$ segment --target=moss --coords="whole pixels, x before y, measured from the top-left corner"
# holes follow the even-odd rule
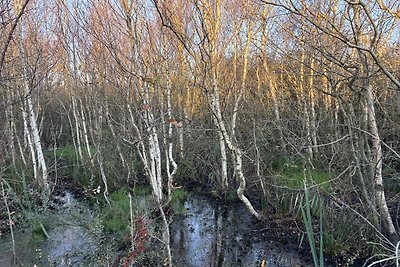
[[[182,188],[180,188],[172,190],[171,195],[171,201],[176,202],[182,202],[186,200],[190,195],[190,194],[186,189]]]

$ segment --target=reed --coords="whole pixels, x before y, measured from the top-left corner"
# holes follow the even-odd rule
[[[322,200],[320,203],[320,207],[319,212],[320,210],[319,229],[319,256],[317,253],[317,248],[314,235],[311,210],[312,202],[310,199],[310,193],[305,180],[304,181],[304,191],[305,201],[304,206],[301,207],[301,209],[304,225],[305,223],[306,232],[315,267],[324,267],[323,242],[323,231]]]

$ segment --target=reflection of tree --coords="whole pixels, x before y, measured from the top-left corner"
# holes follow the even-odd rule
[[[221,207],[222,206],[218,206],[216,209],[216,230],[215,255],[215,266],[223,266],[225,249],[224,248],[226,237],[225,235],[226,231],[226,224],[224,224],[225,221],[226,209]]]

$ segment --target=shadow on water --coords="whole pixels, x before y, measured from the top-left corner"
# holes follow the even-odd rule
[[[186,266],[190,267],[205,266],[266,266],[270,267],[291,266],[309,266],[311,263],[304,263],[298,254],[294,251],[287,250],[281,246],[276,245],[272,242],[255,230],[255,222],[244,206],[239,203],[229,207],[212,204],[206,197],[196,196],[188,199],[185,203],[186,214],[183,216],[174,220],[171,225],[171,238],[172,248],[176,266]]]

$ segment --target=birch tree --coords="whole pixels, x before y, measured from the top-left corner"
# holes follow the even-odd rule
[[[20,58],[21,59],[23,83],[22,85],[23,89],[21,96],[23,100],[23,108],[24,132],[28,142],[31,153],[34,178],[37,182],[41,190],[48,192],[50,188],[49,186],[47,164],[44,157],[42,143],[40,139],[39,127],[37,120],[37,113],[33,103],[33,84],[31,83],[34,73],[32,73],[29,67],[29,61],[24,40],[27,40],[23,33],[23,29],[27,28],[26,21],[22,20],[20,24],[17,44]],[[18,2],[14,2],[14,8],[16,13],[20,13],[23,7]]]
[[[205,88],[206,97],[213,117],[213,121],[217,129],[219,137],[220,144],[223,137],[224,145],[220,145],[221,153],[222,166],[227,165],[225,155],[224,147],[226,146],[233,155],[234,159],[234,168],[239,184],[237,191],[238,197],[245,205],[251,214],[258,218],[262,217],[255,209],[249,200],[245,195],[246,183],[246,178],[243,172],[243,153],[233,134],[229,131],[222,113],[221,104],[221,91],[219,83],[220,67],[220,58],[224,52],[220,47],[225,47],[218,42],[221,35],[222,12],[223,4],[220,0],[215,1],[196,1],[192,2],[194,13],[193,32],[196,32],[198,40],[204,40],[196,47],[192,46],[193,41],[182,33],[178,31],[171,16],[173,15],[168,8],[165,1],[153,1],[157,8],[164,26],[168,27],[183,44],[190,54],[192,54],[201,68],[201,74],[204,78],[202,81],[202,88]],[[241,100],[243,92],[239,92],[236,99],[236,107]],[[245,83],[247,68],[246,66],[243,73]],[[196,57],[194,51],[198,51],[201,57]],[[237,121],[233,119],[233,124]],[[221,168],[224,172],[224,167]],[[243,83],[241,88],[243,90]]]
[[[359,155],[366,159],[371,169],[367,172],[373,184],[369,198],[373,204],[374,198],[382,220],[382,226],[387,235],[396,241],[397,235],[387,204],[384,192],[382,168],[383,155],[378,123],[376,118],[374,89],[371,80],[374,75],[374,69],[381,72],[389,79],[398,91],[399,87],[399,81],[394,75],[390,65],[386,64],[379,52],[381,47],[385,45],[382,35],[385,30],[393,27],[396,21],[391,19],[385,20],[389,11],[375,6],[373,1],[331,1],[325,4],[336,8],[328,8],[326,14],[321,6],[307,2],[296,3],[287,1],[265,1],[261,1],[284,9],[306,23],[307,27],[318,34],[323,34],[341,43],[345,52],[355,65],[346,64],[338,58],[332,58],[330,53],[325,53],[328,59],[351,73],[348,84],[349,90],[357,86],[362,92],[365,103],[363,118],[368,126],[367,135],[363,134],[363,138],[357,139],[359,146],[368,148],[368,141],[371,141],[370,157]],[[372,10],[380,14],[381,18],[378,22],[372,14]],[[348,16],[343,20],[338,19],[339,11]]]

